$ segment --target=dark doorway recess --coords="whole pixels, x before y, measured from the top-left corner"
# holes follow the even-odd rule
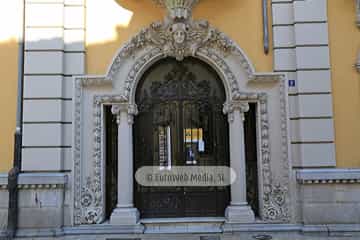
[[[116,121],[116,116],[111,113],[111,106],[105,106],[104,110],[105,116],[105,126],[106,132],[105,130],[106,140],[105,144],[106,146],[106,181],[105,179],[106,185],[106,204],[105,208],[106,212],[106,218],[109,219],[111,214],[117,203],[117,186],[118,158],[117,150],[118,148],[117,144],[118,134],[118,127]]]
[[[257,155],[256,118],[256,103],[249,103],[250,110],[245,113],[244,131],[245,133],[245,145],[246,167],[247,191],[247,200],[249,204],[252,208],[254,212],[255,216],[259,217],[259,204],[258,181],[258,170]]]

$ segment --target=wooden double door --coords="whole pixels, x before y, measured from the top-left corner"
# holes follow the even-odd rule
[[[150,69],[138,88],[136,99],[139,111],[134,123],[134,149],[135,171],[145,166],[156,167],[167,169],[174,167],[211,166],[229,166],[228,131],[228,125],[226,117],[222,112],[222,106],[225,101],[225,93],[220,81],[215,73],[207,66],[193,59],[187,59],[180,63],[175,60],[166,60],[163,64],[154,66],[154,69]],[[178,186],[166,187],[148,187],[141,185],[135,181],[135,205],[139,210],[142,218],[163,217],[191,217],[224,216],[224,212],[229,203],[229,187],[212,186],[202,187],[196,186],[184,187]]]

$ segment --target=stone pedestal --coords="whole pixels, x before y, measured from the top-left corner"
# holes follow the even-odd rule
[[[139,219],[139,211],[135,208],[116,208],[113,212],[110,218],[110,224],[115,225],[134,225],[138,223]]]
[[[250,206],[246,205],[242,206],[237,206],[231,205],[226,208],[225,215],[226,218],[229,223],[252,223],[255,221],[255,217],[253,212]]]

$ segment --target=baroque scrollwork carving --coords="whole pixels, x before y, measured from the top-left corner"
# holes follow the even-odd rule
[[[206,46],[210,47],[214,49],[218,49],[222,52],[226,53],[230,53],[235,50],[235,46],[231,40],[222,33],[216,29],[211,27],[207,21],[194,21],[184,20],[186,21],[178,22],[168,21],[152,23],[148,28],[141,30],[139,34],[132,38],[129,43],[125,46],[121,55],[127,57],[133,54],[136,50],[150,45],[151,46],[159,48],[167,56],[174,57],[180,61],[185,57],[190,56],[195,56],[199,48]]]
[[[286,206],[286,196],[288,192],[287,188],[285,188],[280,184],[272,184],[274,185],[270,185],[266,192],[264,192],[264,209],[263,216],[264,220],[269,221],[281,221],[285,222],[289,220],[289,215],[288,208],[284,206]]]
[[[282,117],[281,115],[282,137],[283,161],[281,165],[284,169],[283,174],[280,178],[280,182],[272,176],[271,162],[269,126],[267,103],[267,98],[266,94],[260,94],[259,99],[260,114],[261,146],[261,155],[262,157],[261,162],[263,186],[263,218],[265,221],[286,222],[290,220],[289,209],[289,189],[288,191],[289,177],[288,172],[289,170],[287,150],[287,124],[285,104],[285,94],[283,93],[284,83],[280,84],[281,99],[281,109]]]
[[[88,176],[85,186],[82,187],[81,195],[81,199],[80,201],[81,203],[82,219],[81,223],[92,224],[100,223],[102,220],[103,209],[102,204],[102,195],[100,181],[97,180],[95,181],[89,177]]]
[[[93,130],[94,142],[92,167],[93,171],[86,179],[86,183],[82,186],[82,178],[83,174],[81,168],[81,127],[82,121],[81,114],[83,87],[88,85],[86,78],[75,78],[75,87],[76,91],[74,102],[75,100],[74,122],[75,126],[74,139],[74,216],[74,222],[76,225],[83,224],[90,224],[101,223],[104,218],[104,203],[103,194],[104,190],[102,186],[102,149],[101,145],[102,141],[102,124],[101,113],[103,104],[118,103],[122,103],[126,101],[125,97],[121,95],[113,95],[109,94],[101,95],[95,95],[93,101],[93,106],[94,126]],[[97,84],[91,80],[92,84]],[[101,80],[105,84],[108,82]]]

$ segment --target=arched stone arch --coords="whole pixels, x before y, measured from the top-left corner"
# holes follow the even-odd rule
[[[119,89],[123,95],[130,103],[134,103],[134,94],[138,81],[141,77],[142,73],[158,60],[167,57],[173,57],[180,61],[187,56],[191,56],[199,59],[207,63],[214,68],[221,78],[227,93],[227,102],[239,98],[240,90],[237,77],[232,71],[225,59],[231,55],[239,65],[246,75],[247,80],[253,80],[256,76],[254,67],[242,49],[223,33],[212,27],[205,21],[194,21],[190,20],[186,22],[186,36],[189,36],[179,47],[171,34],[169,29],[178,24],[168,20],[162,23],[152,23],[149,27],[142,30],[121,48],[116,53],[107,71],[106,78],[112,81],[123,81],[123,90]],[[130,59],[132,64],[128,71],[126,78],[116,76]]]

